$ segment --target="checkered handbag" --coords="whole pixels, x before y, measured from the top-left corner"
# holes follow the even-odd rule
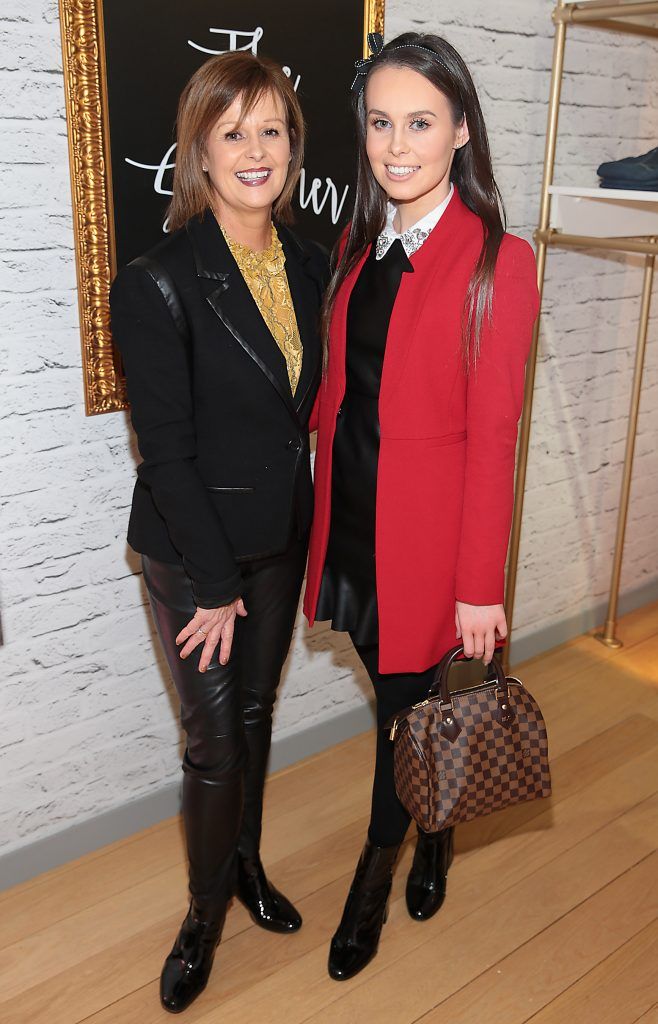
[[[386,726],[394,743],[394,778],[398,798],[423,831],[434,832],[515,803],[550,796],[551,788],[546,726],[537,702],[516,677],[506,677],[498,659],[494,654],[484,683],[450,693],[448,686],[449,668],[464,648],[460,645],[449,650],[438,665],[427,699],[398,713]]]

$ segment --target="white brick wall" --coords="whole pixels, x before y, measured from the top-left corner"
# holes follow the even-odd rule
[[[125,415],[86,418],[83,411],[68,162],[57,4],[51,0],[17,0],[0,14],[0,75],[2,138],[0,153],[0,369],[2,376],[0,463],[3,646],[0,650],[2,725],[0,732],[0,854],[155,789],[177,778],[180,747],[176,702],[156,652],[137,565],[124,540],[134,469],[134,447]],[[608,584],[641,277],[638,260],[551,251],[549,258],[516,618],[519,637],[601,600]],[[440,30],[465,54],[479,86],[511,229],[529,238],[537,217],[552,42],[550,4],[541,0],[466,0],[458,5],[442,0],[389,0],[387,37],[409,27]],[[658,95],[649,74],[657,49],[644,41],[573,31],[568,45],[558,182],[595,184],[594,169],[600,160],[642,151],[657,143]],[[368,687],[354,675],[349,643],[321,628],[309,632],[299,625],[277,714],[276,735],[284,736],[361,702]],[[658,576],[658,459],[656,452],[658,365],[654,312],[646,370],[623,582],[626,590]]]

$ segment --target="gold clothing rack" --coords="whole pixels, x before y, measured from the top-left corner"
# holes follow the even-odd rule
[[[559,0],[552,14],[555,31],[539,223],[534,235],[536,245],[538,289],[542,297],[548,247],[584,248],[626,253],[644,253],[644,275],[621,487],[607,614],[598,639],[609,647],[623,646],[616,635],[617,606],[645,353],[655,259],[658,249],[658,193],[611,189],[573,189],[553,187],[553,182],[567,27],[574,25],[658,39],[658,26],[629,19],[658,13],[658,2],[612,3],[601,0],[582,0],[576,3]],[[541,311],[535,326],[526,372],[524,403],[520,427],[514,510],[510,540],[505,606],[510,632],[513,613],[538,343]],[[608,212],[615,203],[619,204],[615,215],[616,229],[608,235],[567,232],[559,228],[569,220],[564,209],[556,218],[552,203],[554,199],[568,210],[570,203],[594,203],[601,221],[601,202]],[[627,234],[624,228],[624,216],[633,226]],[[510,655],[508,642],[505,657],[508,664]]]

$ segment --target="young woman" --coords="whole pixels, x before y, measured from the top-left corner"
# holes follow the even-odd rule
[[[504,230],[483,117],[471,77],[460,55],[439,36],[406,33],[383,47],[381,37],[371,36],[372,57],[358,63],[353,95],[359,145],[354,218],[340,241],[337,266],[327,293],[328,367],[319,395],[315,517],[312,530],[305,610],[309,620],[331,619],[333,629],[348,631],[373,684],[377,703],[378,734],[370,826],[338,929],[330,945],[329,972],[336,980],[352,977],[375,955],[385,915],[394,862],[410,822],[394,788],[392,746],[383,726],[394,713],[426,697],[441,655],[461,637],[465,655],[489,660],[507,632],[503,600],[504,568],[511,521],[517,425],[522,406],[525,366],[538,307],[535,260],[530,245]],[[406,892],[408,911],[417,920],[427,920],[442,906],[453,845],[452,829],[433,835],[419,834]]]
[[[180,698],[187,746],[183,764],[183,811],[192,903],[161,976],[161,1000],[168,1011],[182,1011],[206,985],[223,925],[227,903],[235,890],[258,924],[269,930],[292,933],[302,925],[298,911],[267,881],[259,855],[263,791],[277,685],[290,642],[304,572],[312,507],[308,422],[322,372],[318,316],[328,268],[319,246],[301,243],[285,225],[303,157],[303,119],[291,82],[275,64],[239,51],[210,59],[192,77],[181,96],[177,126],[178,143],[169,236],[148,253],[120,271],[111,291],[112,329],[124,361],[133,421],[143,462],[139,465],[129,530],[129,544],[142,555],[144,576],[158,633]]]

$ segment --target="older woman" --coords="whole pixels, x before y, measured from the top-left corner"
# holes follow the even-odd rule
[[[111,293],[112,329],[123,358],[134,425],[143,462],[139,465],[128,535],[130,545],[140,553],[155,623],[181,703],[187,742],[183,765],[183,816],[189,865],[191,905],[161,976],[161,1001],[168,1011],[181,1012],[206,985],[228,904],[235,891],[261,927],[291,933],[302,925],[297,910],[267,879],[259,855],[263,793],[276,691],[290,642],[303,577],[312,510],[308,423],[321,373],[321,346],[317,324],[328,261],[317,245],[302,242],[286,227],[291,201],[302,163],[304,131],[301,111],[290,81],[275,64],[241,51],[212,58],[195,72],[181,95],[177,126],[178,149],[167,238],[118,273]]]

